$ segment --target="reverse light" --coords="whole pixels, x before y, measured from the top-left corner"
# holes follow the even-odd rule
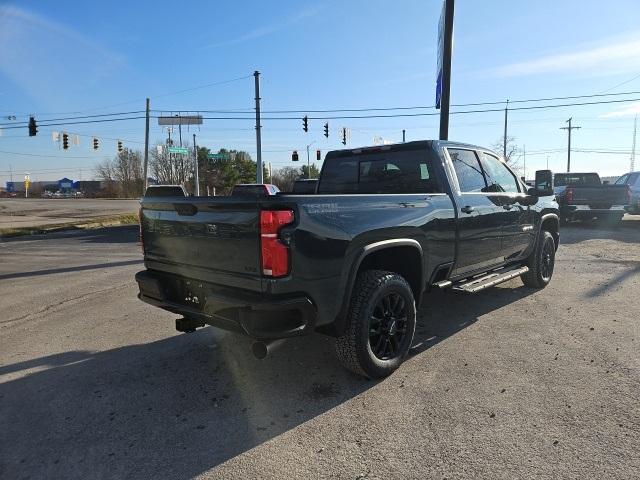
[[[280,241],[278,235],[281,228],[294,222],[294,212],[291,210],[264,210],[260,212],[260,231],[261,253],[261,259],[263,275],[275,278],[285,276],[289,273],[289,248]]]

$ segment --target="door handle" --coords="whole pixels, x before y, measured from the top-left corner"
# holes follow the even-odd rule
[[[502,205],[504,206],[502,207],[506,210],[510,210],[515,206],[511,204]]]
[[[468,214],[472,213],[475,209],[473,206],[464,206],[466,207],[462,207],[461,210],[463,213],[467,213]]]

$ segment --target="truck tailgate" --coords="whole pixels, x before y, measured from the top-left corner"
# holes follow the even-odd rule
[[[191,197],[183,198],[174,197],[159,199],[155,198],[145,199],[141,202],[141,224],[147,268],[181,275],[186,277],[259,291],[261,290],[259,228],[259,208],[255,199],[240,199],[228,197]]]
[[[604,185],[600,186],[569,186],[573,192],[573,198],[570,203],[574,205],[588,205],[594,208],[608,208],[614,205],[624,205],[628,202],[627,195],[627,185]]]

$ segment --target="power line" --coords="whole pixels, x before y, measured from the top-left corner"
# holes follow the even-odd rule
[[[85,119],[103,117],[109,116],[128,115],[141,113],[145,113],[144,109],[137,111],[121,112],[104,114],[83,116],[70,117],[60,118],[54,118],[38,119],[39,122],[46,122],[61,121],[81,119]],[[0,124],[2,126],[8,125],[11,126],[16,126],[16,124],[27,124],[30,122],[12,122],[14,123]]]
[[[55,126],[71,125],[82,124],[103,123],[108,122],[123,121],[141,119],[145,119],[145,116],[136,116],[138,117],[118,118],[111,119],[91,120],[72,122],[57,123],[39,124],[38,127]],[[9,127],[4,127],[4,129],[9,130],[7,129],[25,128],[25,126],[11,126]]]
[[[640,74],[637,75],[630,79],[620,83],[612,87],[601,92],[599,93],[601,94],[605,94],[603,93],[608,92],[617,88],[621,86],[629,83],[639,78],[640,78]]]
[[[144,115],[124,118],[99,118],[108,116],[133,115],[144,112],[139,110],[134,111],[82,116],[42,119],[39,126],[56,126],[110,122],[143,119]],[[404,113],[369,115],[344,115],[308,117],[313,120],[362,119],[375,118],[394,118],[432,116],[440,115],[440,112],[422,112],[418,113]],[[574,106],[579,106],[620,103],[640,101],[640,98],[632,98],[628,99],[613,99],[589,102],[579,102],[545,105],[534,105],[510,108],[511,111],[559,108]],[[264,113],[329,113],[333,112],[400,111],[432,108],[434,107],[398,107],[359,109],[307,110],[279,110],[267,111]],[[590,98],[612,95],[621,95],[640,94],[640,91],[604,95],[600,94],[565,97],[557,97],[510,101],[509,103],[521,103],[567,99]],[[503,108],[482,109],[455,111],[450,114],[466,114],[502,112]],[[253,120],[253,116],[249,117],[233,116],[202,117],[208,120]],[[473,106],[501,104],[505,102],[478,102],[480,103],[457,104],[452,106]],[[202,110],[197,112],[206,113],[215,112],[236,114],[243,113],[252,113],[248,111],[213,110],[209,111]],[[265,120],[298,120],[298,117],[276,116],[272,117],[261,117]],[[5,130],[25,127],[14,123],[0,124]],[[212,84],[193,88],[193,89],[204,88]],[[216,84],[227,83],[238,79],[222,82]],[[184,112],[186,111],[170,110],[174,112]],[[28,122],[16,122],[20,124],[25,124]],[[167,110],[152,110],[156,112]],[[65,120],[80,120],[69,122]],[[98,118],[94,120],[86,120],[92,118]],[[153,119],[159,116],[152,116]]]
[[[207,88],[213,86],[222,85],[230,83],[252,77],[254,75],[250,74],[245,76],[230,79],[197,86],[150,97],[152,99],[165,97],[199,89]],[[146,98],[140,98],[133,100],[127,101],[100,107],[96,107],[84,110],[76,111],[60,112],[48,113],[53,115],[76,114],[91,112],[130,104],[139,102],[143,102]],[[28,116],[27,114],[19,116]]]
[[[267,114],[286,113],[330,113],[353,112],[381,111],[434,109],[435,105],[427,106],[378,107],[364,108],[340,109],[309,109],[273,110],[263,110],[262,112]],[[640,90],[639,91],[625,92],[606,94],[601,93],[575,96],[566,96],[513,100],[509,100],[509,104],[518,103],[528,103],[546,101],[566,100],[604,97],[611,96],[634,95],[640,94]],[[167,112],[186,113],[191,112],[225,114],[246,114],[253,113],[251,109],[219,110],[180,110],[165,109],[161,110],[151,110],[155,112]],[[503,105],[507,102],[503,100],[501,101],[494,101],[454,104],[450,105],[454,107],[461,107],[491,105]],[[436,115],[440,115],[437,111]]]

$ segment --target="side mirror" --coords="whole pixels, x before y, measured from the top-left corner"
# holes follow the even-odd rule
[[[545,196],[549,196],[553,195],[554,191],[553,180],[553,175],[551,170],[537,170],[535,176],[535,180],[534,187],[529,189],[528,194],[533,195],[539,197]]]

